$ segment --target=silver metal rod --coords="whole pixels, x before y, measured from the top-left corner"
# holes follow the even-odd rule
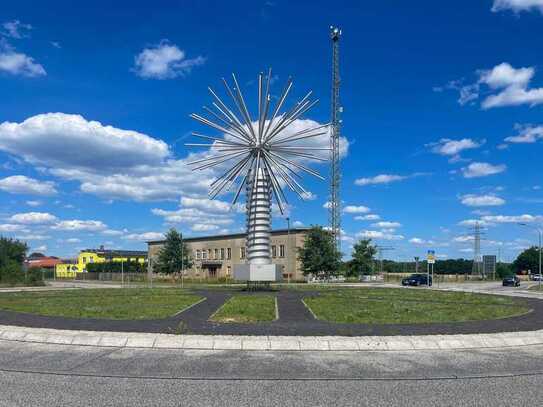
[[[190,117],[200,122],[216,129],[224,133],[234,136],[236,136],[236,134],[231,132],[231,131],[213,122],[212,122],[205,118],[196,114],[191,114]]]
[[[193,165],[198,163],[207,161],[211,161],[225,157],[231,155],[236,154],[234,153],[228,153],[226,154],[216,155],[193,161],[187,163],[187,165]]]
[[[281,146],[275,147],[271,147],[275,150],[306,150],[325,151],[330,151],[331,149],[332,148],[326,147],[317,147],[297,146]]]
[[[272,151],[269,151],[269,153],[278,159],[282,161],[284,161],[296,167],[305,172],[314,176],[322,180],[326,179],[318,173],[318,172],[306,167],[302,165],[289,160],[276,154]]]
[[[206,106],[203,106],[204,111],[205,110],[212,115],[217,119],[223,123],[228,126],[228,128],[240,134],[237,136],[232,136],[239,140],[245,143],[249,142],[248,141],[245,137],[243,133],[243,132],[238,131],[240,130],[233,126],[232,122],[227,120],[220,116],[215,112],[211,109]]]
[[[292,87],[293,83],[291,78],[289,77],[287,81],[286,85],[281,95],[272,115],[272,117],[269,121],[263,136],[264,136],[264,142],[266,141],[267,135],[269,131],[271,126],[275,119],[279,111],[284,103],[289,92]]]
[[[271,167],[267,160],[265,160],[264,163],[270,175],[270,179],[272,183],[272,190],[277,201],[281,214],[283,214],[283,201],[288,204],[288,202],[280,185],[274,173],[273,172]]]
[[[245,117],[246,123],[249,129],[251,134],[256,141],[258,139],[257,138],[254,132],[254,129],[252,125],[252,120],[249,112],[246,105],[238,83],[236,77],[234,73],[232,73],[232,77],[235,85],[235,90],[242,108],[242,115]]]
[[[319,100],[316,100],[312,102],[311,103],[307,102],[296,111],[281,127],[276,129],[273,134],[270,135],[267,140],[270,141],[279,134],[283,130],[309,110],[315,105],[317,104]]]
[[[205,164],[194,168],[194,170],[201,170],[213,167],[227,161],[229,161],[244,154],[246,154],[246,152],[238,152],[231,156],[223,159],[214,161],[215,162]]]
[[[298,187],[298,190],[297,192],[301,195],[307,193],[307,191],[293,178],[284,170],[280,164],[275,161],[272,157],[268,157],[272,162],[276,164],[278,170],[283,173],[285,177],[289,177],[288,178],[294,185]],[[303,193],[301,194],[299,193],[298,191],[300,191]]]
[[[267,135],[266,141],[267,140],[268,141],[273,135],[274,134],[276,129],[281,125],[284,120],[287,120],[288,117],[298,110],[301,106],[306,104],[308,99],[312,93],[312,91],[309,91],[305,96],[290,109],[287,113],[283,115],[282,119],[275,125]]]
[[[289,142],[292,142],[304,139],[315,137],[322,135],[328,134],[328,132],[321,132],[319,133],[301,136],[294,138],[286,138],[278,140],[277,140],[273,143],[274,145],[281,144]]]
[[[215,137],[205,135],[195,132],[191,132],[192,135],[197,137],[215,141],[219,143],[230,144],[228,145],[237,146],[241,146],[245,147],[248,145],[235,142],[228,140],[222,139]]]
[[[243,134],[247,141],[252,142],[251,137],[245,130],[240,122],[236,116],[220,98],[213,90],[211,87],[207,87],[209,91],[221,107],[214,103],[213,104],[218,110],[230,120],[231,120],[231,124],[235,126],[241,134]],[[226,83],[223,78],[226,87],[232,97],[233,97]]]
[[[285,151],[281,151],[285,154],[307,158],[312,159],[317,161],[326,162],[329,160],[327,159],[318,157],[311,154],[304,153],[292,151],[284,150]]]
[[[227,184],[230,179],[231,175],[238,173],[243,166],[251,157],[250,155],[238,163],[224,174],[216,180],[214,181],[212,186],[211,186],[209,194],[214,197],[223,190],[225,185]]]

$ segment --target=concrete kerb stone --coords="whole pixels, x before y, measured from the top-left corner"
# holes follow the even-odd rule
[[[488,334],[458,335],[425,335],[421,336],[355,337],[328,336],[316,337],[276,336],[181,335],[140,333],[104,332],[47,329],[10,326],[0,326],[0,340],[65,345],[111,347],[204,350],[289,351],[405,351],[428,350],[451,350],[497,348],[543,345],[543,330],[535,331]]]

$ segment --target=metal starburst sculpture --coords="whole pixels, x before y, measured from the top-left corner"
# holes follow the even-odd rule
[[[330,148],[307,145],[301,146],[299,141],[310,139],[328,133],[328,124],[306,129],[287,135],[287,129],[291,125],[319,101],[310,101],[311,91],[286,112],[281,112],[293,84],[290,77],[272,110],[270,91],[272,77],[271,68],[266,76],[261,72],[258,77],[258,117],[253,121],[235,75],[232,73],[233,87],[226,80],[222,79],[227,93],[233,101],[234,109],[225,104],[212,88],[207,88],[213,97],[212,108],[204,105],[203,109],[210,115],[206,118],[197,114],[190,114],[193,119],[222,133],[219,137],[193,132],[194,136],[210,141],[210,144],[188,143],[187,146],[211,148],[212,155],[189,163],[196,170],[203,170],[231,163],[230,168],[211,183],[209,195],[212,199],[222,192],[227,192],[235,188],[232,206],[236,203],[244,186],[246,187],[247,225],[247,258],[251,264],[270,264],[269,240],[271,228],[271,202],[272,192],[282,215],[288,202],[283,189],[285,185],[303,199],[311,194],[300,183],[301,173],[306,173],[324,180],[319,173],[302,164],[303,160],[328,161],[314,154],[319,150],[330,150]],[[233,113],[236,108],[240,115]]]

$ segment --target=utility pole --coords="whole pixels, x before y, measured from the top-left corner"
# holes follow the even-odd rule
[[[285,257],[286,255],[287,275],[287,284],[290,284],[290,269],[289,265],[290,245],[290,217],[286,217],[287,225],[287,239],[286,250]]]
[[[379,245],[375,246],[378,252],[378,257],[380,264],[380,272],[382,275],[383,271],[383,251],[387,251],[394,250],[394,247],[388,246],[377,246]]]
[[[484,278],[482,267],[481,248],[480,244],[481,240],[481,232],[480,223],[476,222],[473,229],[474,233],[474,257],[472,269],[472,275],[476,275]]]
[[[539,259],[538,272],[539,276],[538,285],[538,289],[541,290],[542,278],[542,233],[543,233],[541,229],[537,227],[535,227],[525,223],[519,223],[520,226],[530,227],[538,232],[539,241],[538,239],[539,246],[538,248],[539,254]]]
[[[340,188],[341,176],[340,171],[339,142],[341,134],[341,114],[343,109],[340,105],[340,82],[341,84],[339,65],[339,42],[342,32],[340,28],[332,26],[330,28],[330,37],[332,41],[332,87],[331,110],[331,127],[330,142],[331,152],[330,163],[331,167],[330,172],[330,189],[329,212],[329,226],[335,240],[338,251],[341,247],[341,207]]]

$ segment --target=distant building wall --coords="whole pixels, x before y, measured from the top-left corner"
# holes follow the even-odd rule
[[[86,272],[87,264],[94,263],[103,263],[107,261],[116,262],[138,262],[143,265],[147,259],[147,253],[144,251],[118,250],[88,249],[80,251],[78,258],[71,261],[65,261],[55,266],[55,276],[61,278],[67,278],[74,277],[76,273],[81,273]]]
[[[236,234],[190,238],[183,239],[189,250],[193,265],[186,273],[190,278],[232,278],[234,265],[246,263],[245,252],[246,235],[244,233]],[[306,234],[308,229],[302,228],[289,229],[284,229],[272,231],[271,240],[271,248],[272,262],[283,266],[283,279],[302,280],[303,275],[298,257],[298,248],[303,247]],[[164,245],[165,240],[148,242],[149,271],[153,271],[153,267],[157,260],[159,252]]]

